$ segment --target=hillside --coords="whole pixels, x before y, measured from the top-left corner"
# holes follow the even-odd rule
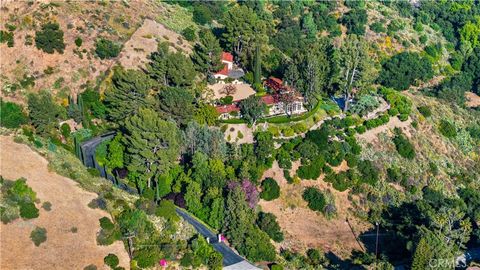
[[[26,94],[33,92],[37,92],[41,89],[50,89],[59,101],[67,105],[69,96],[75,96],[89,87],[94,87],[99,79],[116,63],[120,63],[128,68],[140,66],[151,52],[156,50],[158,41],[168,41],[173,48],[190,51],[186,42],[176,33],[155,22],[160,18],[164,18],[165,14],[175,14],[176,10],[158,1],[134,1],[130,2],[114,1],[88,1],[58,2],[42,1],[34,2],[22,1],[6,2],[2,1],[2,14],[0,21],[1,26],[9,25],[14,27],[13,36],[13,46],[9,47],[6,43],[0,43],[0,48],[2,52],[0,88],[2,97],[24,103]],[[64,34],[65,47],[62,53],[49,54],[35,47],[35,31],[39,30],[41,25],[50,21],[58,22]],[[95,56],[95,43],[101,38],[113,41],[124,48],[118,58],[106,59],[101,59]],[[82,40],[80,46],[76,45],[76,39]],[[162,19],[166,23],[173,19]]]
[[[116,254],[120,260],[120,266],[125,267],[129,265],[128,255],[122,243],[118,241],[109,246],[99,246],[96,242],[96,236],[100,229],[99,219],[105,216],[109,216],[108,212],[98,209],[93,209],[87,206],[97,195],[79,188],[74,181],[49,171],[46,160],[27,146],[13,142],[13,137],[1,136],[0,141],[2,150],[0,175],[7,179],[16,179],[23,178],[27,179],[27,183],[37,194],[38,202],[35,202],[39,208],[45,202],[49,202],[52,210],[41,208],[39,217],[32,220],[17,220],[7,224],[1,224],[1,242],[2,250],[1,269],[8,269],[31,268],[34,264],[36,269],[49,269],[53,267],[82,269],[91,264],[95,265],[100,269],[108,269],[104,267],[103,258],[110,253]],[[46,242],[39,248],[34,245],[29,237],[30,233],[35,227],[45,228],[47,232]],[[12,157],[11,153],[16,153]]]

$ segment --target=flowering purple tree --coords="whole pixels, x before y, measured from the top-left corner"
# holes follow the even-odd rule
[[[228,187],[231,191],[232,190],[239,185],[245,194],[246,198],[246,200],[250,208],[254,208],[257,204],[259,199],[259,193],[256,187],[250,180],[246,179],[241,182],[242,183],[232,181],[228,183]]]

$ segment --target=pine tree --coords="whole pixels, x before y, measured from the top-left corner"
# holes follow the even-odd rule
[[[173,53],[169,51],[168,43],[160,43],[157,51],[152,53],[150,56],[150,62],[146,68],[146,71],[148,75],[162,85],[167,86],[191,86],[194,82],[196,75],[195,69],[192,60],[179,52]]]
[[[37,133],[45,135],[52,131],[56,127],[59,118],[65,117],[65,112],[64,108],[56,104],[51,94],[45,91],[42,91],[38,94],[30,94],[28,97],[28,105],[29,115]]]
[[[126,160],[129,162],[127,167],[130,172],[135,172],[139,174],[140,186],[152,187],[151,182],[157,175],[167,172],[179,156],[180,147],[179,144],[179,132],[175,124],[161,119],[155,111],[145,108],[140,108],[138,114],[130,117],[125,121],[125,136],[124,141],[126,148]]]
[[[151,81],[142,71],[128,70],[126,71],[120,68],[115,68],[110,89],[107,90],[105,94],[105,103],[107,108],[108,118],[110,120],[117,123],[123,123],[127,117],[137,113],[140,107],[146,106],[148,93],[151,87]]]
[[[221,69],[222,67],[221,56],[222,50],[217,39],[215,37],[210,30],[204,30],[200,32],[200,42],[195,45],[194,52],[192,59],[194,63],[199,71],[205,72],[209,75]]]
[[[453,255],[450,247],[446,245],[445,241],[436,233],[428,230],[420,240],[416,248],[413,258],[412,266],[412,270],[443,269],[451,269],[447,267],[445,268],[438,264],[438,259],[442,259],[447,260],[456,258]]]

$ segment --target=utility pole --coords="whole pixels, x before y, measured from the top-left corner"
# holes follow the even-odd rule
[[[375,253],[376,257],[375,262],[375,269],[377,269],[378,265],[378,245],[379,229],[379,223],[377,222],[375,223],[377,228],[376,233],[376,242]]]

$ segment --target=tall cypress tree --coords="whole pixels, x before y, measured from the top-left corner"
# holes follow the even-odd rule
[[[257,44],[255,51],[254,73],[254,83],[257,87],[260,85],[261,81],[261,52],[260,45]]]

